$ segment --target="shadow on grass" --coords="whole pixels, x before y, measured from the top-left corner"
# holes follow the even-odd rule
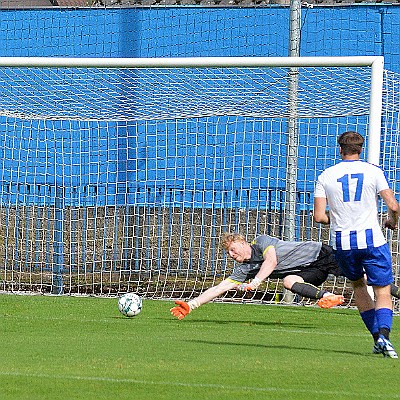
[[[368,354],[364,352],[360,352],[343,350],[338,350],[323,348],[318,348],[302,347],[286,345],[262,344],[252,343],[220,341],[216,341],[200,340],[193,339],[191,340],[181,340],[187,342],[212,345],[221,346],[248,347],[252,347],[268,349],[286,350],[284,351],[293,350],[320,352],[326,355],[327,353],[352,355],[359,356],[363,356],[367,357],[374,356],[372,353]]]
[[[201,319],[186,319],[184,323],[192,323],[190,324],[197,323],[195,324],[202,323],[208,323],[222,325],[229,324],[229,325],[233,324],[237,324],[243,326],[259,326],[282,327],[302,329],[315,329],[319,325],[298,323],[291,321],[274,320],[270,321],[243,320],[223,320]]]

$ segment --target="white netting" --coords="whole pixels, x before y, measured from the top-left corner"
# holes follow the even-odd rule
[[[246,116],[270,118],[284,118],[288,116],[288,83],[290,68],[219,68],[133,69],[55,68],[0,68],[0,115],[37,119],[112,120],[174,119],[210,116]],[[369,111],[370,67],[334,68],[298,68],[298,94],[297,111],[299,117],[315,117],[367,115]],[[332,88],[336,89],[332,97]]]
[[[314,182],[320,171],[338,160],[336,138],[342,132],[352,128],[368,137],[371,72],[369,67],[263,68],[100,68],[0,68],[0,150],[2,158],[0,184],[0,269],[2,289],[47,292],[113,294],[134,290],[149,298],[185,298],[193,296],[227,276],[233,265],[219,247],[219,236],[224,231],[239,231],[250,240],[262,233],[283,237],[287,206],[288,117],[297,116],[297,161],[294,217],[297,240],[321,240],[329,244],[328,230],[315,225],[311,217]],[[397,194],[399,190],[399,76],[386,71],[384,81],[382,161]],[[265,302],[282,300],[282,282],[271,280],[252,295],[227,294],[226,299]],[[351,293],[345,279],[328,280],[326,285],[338,293],[344,293],[351,303]],[[399,278],[399,252],[396,232],[391,243],[397,282]],[[298,71],[297,101],[294,107],[289,102],[289,87]]]

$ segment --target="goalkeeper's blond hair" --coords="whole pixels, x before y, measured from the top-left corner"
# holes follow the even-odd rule
[[[238,233],[234,233],[224,232],[221,236],[221,246],[226,250],[227,250],[232,242],[235,242],[246,241],[244,236]]]

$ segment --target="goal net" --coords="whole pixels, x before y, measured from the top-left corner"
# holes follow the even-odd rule
[[[0,196],[0,281],[2,290],[53,293],[115,295],[125,292],[136,292],[147,298],[170,299],[193,297],[230,274],[234,265],[220,248],[219,237],[225,231],[242,233],[249,240],[263,233],[286,239],[330,241],[328,230],[313,223],[311,215],[314,183],[320,171],[338,161],[337,136],[345,130],[356,130],[366,136],[368,158],[380,163],[388,172],[394,189],[398,193],[399,106],[399,75],[380,69],[374,78],[373,63],[381,58],[361,57],[331,59],[311,58],[273,59],[262,58],[158,59],[0,59],[0,129],[1,173]],[[220,301],[278,302],[288,300],[279,280],[269,280],[256,292],[244,294],[229,291]],[[331,278],[325,285],[339,294],[343,292],[351,305],[351,292],[345,278]],[[397,231],[391,239],[396,279],[399,280],[397,238]],[[307,299],[289,298],[299,302]],[[386,214],[381,204],[381,216]]]

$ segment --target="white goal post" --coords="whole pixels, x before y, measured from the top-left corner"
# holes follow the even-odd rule
[[[319,171],[335,161],[337,155],[335,147],[337,134],[347,128],[361,131],[367,138],[368,160],[374,164],[387,163],[393,152],[394,130],[388,135],[384,124],[397,113],[383,102],[391,101],[390,92],[397,90],[397,76],[385,77],[383,56],[354,57],[210,57],[188,58],[80,58],[0,57],[0,128],[3,133],[0,198],[0,234],[6,239],[0,248],[2,289],[8,291],[22,290],[45,292],[114,295],[133,290],[149,298],[189,298],[229,274],[233,265],[219,247],[219,236],[224,231],[238,231],[250,239],[261,232],[283,237],[288,226],[290,238],[329,241],[328,230],[313,224],[310,214],[314,181]],[[252,295],[227,294],[223,299],[260,302],[276,301],[281,296],[281,282],[271,280]],[[334,290],[351,295],[345,280],[335,279],[329,284]],[[382,141],[389,145],[380,157]],[[395,254],[395,273],[398,280],[397,254]],[[391,178],[398,178],[394,167]]]

